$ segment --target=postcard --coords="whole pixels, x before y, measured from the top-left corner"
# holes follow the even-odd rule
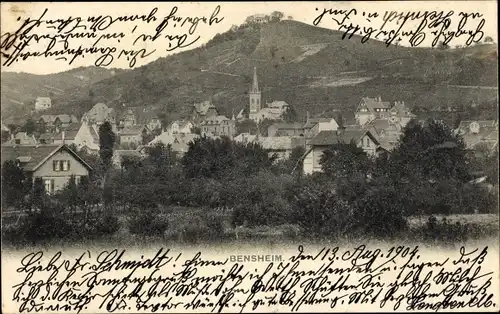
[[[1,2],[1,149],[2,313],[101,313],[394,312],[498,312],[500,306],[498,131],[498,60],[497,7],[494,1],[356,1],[302,2]]]

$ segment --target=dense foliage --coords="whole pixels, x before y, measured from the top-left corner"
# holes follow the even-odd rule
[[[97,157],[81,153],[97,171],[109,173],[106,185],[102,186],[99,174],[83,179],[78,185],[72,178],[66,188],[51,196],[45,195],[42,182],[37,179],[32,187],[28,187],[23,173],[15,163],[5,163],[2,168],[2,203],[29,211],[27,218],[3,230],[5,239],[15,243],[63,238],[78,239],[111,235],[123,229],[135,236],[160,237],[175,241],[199,241],[205,239],[223,239],[232,230],[267,226],[276,232],[283,225],[294,233],[300,229],[310,236],[343,237],[391,237],[408,231],[407,216],[482,213],[497,213],[498,199],[497,187],[469,180],[477,177],[477,173],[498,173],[492,161],[498,160],[498,153],[472,156],[464,151],[462,139],[444,126],[431,121],[423,125],[411,122],[405,130],[392,154],[370,157],[352,143],[335,145],[326,150],[321,160],[324,172],[305,176],[300,172],[304,148],[295,148],[288,159],[278,161],[259,145],[236,143],[227,138],[213,139],[205,137],[198,138],[189,145],[189,149],[181,158],[172,152],[171,147],[160,143],[149,148],[145,158],[123,157],[120,168],[99,168],[107,154]],[[431,221],[426,225],[423,237],[441,236],[433,231],[440,226]],[[444,224],[443,228],[462,236],[465,229]],[[196,214],[189,213],[196,208]]]

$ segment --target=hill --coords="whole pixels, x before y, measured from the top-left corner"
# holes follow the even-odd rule
[[[95,67],[82,67],[55,74],[43,75],[38,75],[26,73],[6,72],[1,72],[1,113],[3,117],[25,113],[34,108],[34,102],[37,97],[50,97],[54,99],[66,93],[66,91],[77,87],[81,88],[88,87],[99,81],[119,74],[125,72],[124,70],[99,68]]]
[[[162,58],[141,67],[96,81],[89,88],[87,84],[76,84],[53,97],[61,109],[81,114],[100,100],[113,107],[126,105],[133,106],[154,105],[160,111],[172,114],[182,114],[187,112],[193,102],[207,99],[212,94],[214,103],[226,114],[239,110],[247,104],[247,93],[254,67],[258,68],[259,84],[263,90],[264,100],[283,100],[294,106],[300,115],[305,115],[306,110],[316,114],[331,109],[352,110],[362,96],[379,96],[388,101],[403,100],[411,106],[434,108],[440,106],[467,106],[474,102],[498,102],[497,90],[457,89],[448,85],[475,86],[497,86],[497,50],[495,45],[483,45],[458,49],[445,50],[425,48],[412,48],[392,45],[388,47],[380,41],[370,40],[363,44],[358,37],[342,40],[342,32],[317,27],[294,21],[286,21],[261,25],[244,25],[222,34],[217,35],[202,47]]]

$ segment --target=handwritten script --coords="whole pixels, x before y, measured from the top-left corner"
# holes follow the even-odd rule
[[[40,251],[25,255],[16,269],[16,276],[23,279],[12,284],[12,298],[20,312],[68,311],[72,312],[91,311],[112,312],[131,311],[140,312],[187,311],[202,310],[207,312],[248,311],[277,308],[286,311],[307,311],[313,306],[341,310],[354,305],[363,305],[390,310],[413,310],[490,309],[496,307],[492,279],[498,275],[485,270],[485,260],[489,252],[487,247],[471,250],[461,247],[454,258],[437,255],[430,261],[420,256],[419,247],[399,246],[388,249],[374,249],[361,245],[348,249],[333,247],[309,252],[300,245],[292,256],[229,256],[224,259],[213,260],[204,258],[200,252],[188,257],[161,248],[152,256],[138,256],[134,259],[127,258],[129,252],[116,250],[104,251],[94,255],[87,251],[74,258],[64,258],[61,252],[48,256]]]
[[[445,11],[415,11],[403,12],[393,11],[377,12],[361,11],[354,9],[348,9],[340,10],[328,8],[321,9],[316,8],[317,15],[313,21],[313,25],[318,26],[326,18],[330,18],[343,34],[343,39],[350,39],[355,35],[360,36],[363,43],[371,39],[384,40],[387,46],[407,40],[412,47],[421,45],[426,39],[431,38],[432,47],[436,47],[439,43],[450,45],[453,40],[460,38],[466,38],[465,45],[468,46],[483,39],[484,34],[483,29],[485,22],[482,14],[476,13]]]
[[[173,6],[167,15],[161,17],[156,7],[143,14],[132,14],[128,16],[99,15],[83,17],[79,16],[51,19],[47,18],[48,8],[38,18],[27,18],[23,20],[19,17],[20,26],[16,31],[1,33],[1,53],[4,60],[1,65],[8,67],[16,62],[23,61],[29,58],[54,58],[71,64],[78,58],[84,58],[88,56],[96,56],[95,66],[109,66],[118,59],[127,59],[130,67],[134,67],[138,59],[146,58],[157,51],[149,47],[155,46],[167,47],[163,50],[168,52],[194,45],[200,38],[198,32],[201,27],[207,27],[220,23],[224,18],[219,16],[221,7],[217,5],[210,16],[195,16],[188,11],[182,12],[177,6]],[[125,50],[116,47],[123,41],[130,42]],[[150,25],[153,31],[140,31],[145,24]]]

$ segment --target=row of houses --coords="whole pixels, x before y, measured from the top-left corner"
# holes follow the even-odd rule
[[[24,170],[30,180],[42,178],[47,192],[52,193],[63,188],[73,175],[77,182],[84,176],[88,176],[92,168],[68,145],[77,143],[65,140],[64,132],[62,138],[57,139],[50,143],[41,144],[32,142],[24,145],[10,144],[2,145],[2,164],[7,160],[13,160]],[[306,148],[306,152],[303,157],[303,173],[308,174],[321,171],[320,161],[324,150],[335,144],[345,144],[353,142],[369,155],[374,156],[385,150],[376,135],[368,129],[355,125],[356,126],[339,127],[335,130],[321,130],[309,140],[305,136],[297,135],[274,136],[262,137],[245,133],[237,135],[234,140],[238,142],[249,143],[259,143],[271,154],[276,154],[279,159],[288,158],[293,148],[302,146]],[[480,140],[475,144],[484,143],[490,149],[497,147],[498,143],[498,121],[463,121],[457,131],[463,133],[466,139],[469,136]],[[187,151],[190,142],[201,136],[216,138],[213,134],[175,133],[169,134],[164,132],[149,143],[150,146],[160,142],[170,146],[181,156]],[[120,168],[122,156],[136,156],[143,159],[146,155],[146,146],[142,145],[135,150],[115,150],[113,160],[115,166]],[[94,139],[96,135],[94,127],[88,127],[89,132]],[[487,138],[481,142],[480,138]],[[89,126],[86,122],[81,124]]]

